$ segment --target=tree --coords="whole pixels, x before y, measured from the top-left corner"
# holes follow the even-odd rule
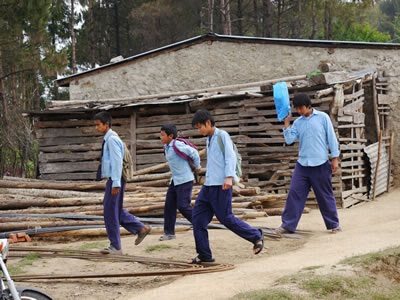
[[[46,79],[50,76],[56,77],[56,72],[65,66],[66,58],[65,53],[56,52],[54,41],[49,33],[47,25],[52,23],[49,13],[53,3],[49,0],[13,1],[2,1],[0,8],[0,112],[1,116],[0,125],[0,138],[1,142],[0,155],[1,159],[0,168],[0,176],[6,170],[11,170],[20,174],[29,174],[32,170],[31,162],[35,161],[34,143],[31,133],[31,125],[27,119],[23,118],[22,111],[31,110],[39,110],[41,106],[41,97],[44,93]]]

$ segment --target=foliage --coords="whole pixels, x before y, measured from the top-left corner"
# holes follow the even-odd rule
[[[5,0],[0,6],[0,122],[0,176],[5,172],[9,172],[13,175],[24,176],[34,176],[35,170],[37,149],[32,134],[32,123],[21,115],[23,111],[40,110],[41,97],[46,94],[48,79],[55,78],[57,70],[61,70],[65,65],[67,57],[61,52],[56,51],[55,46],[52,42],[48,29],[50,8],[53,4],[51,0],[43,0],[19,1]]]
[[[380,32],[377,30],[372,28],[369,23],[365,23],[361,24],[355,23],[348,26],[344,26],[341,24],[337,24],[334,30],[337,40],[349,41],[372,42],[387,42],[391,41],[391,35]]]
[[[68,93],[54,85],[54,80],[60,75],[72,75],[72,58],[75,56],[79,71],[110,63],[111,58],[119,56],[127,57],[211,31],[222,34],[228,25],[233,35],[239,35],[278,38],[344,40],[352,41],[377,42],[400,41],[399,0],[373,1],[311,0],[307,1],[297,0],[155,0],[71,0],[2,0],[0,7],[0,176],[6,172],[19,176],[35,176],[38,149],[34,141],[32,123],[22,116],[22,112],[43,109],[47,100],[68,98]],[[72,14],[71,7],[72,2],[77,9]],[[72,31],[76,35],[72,41]],[[227,24],[226,19],[232,20]]]

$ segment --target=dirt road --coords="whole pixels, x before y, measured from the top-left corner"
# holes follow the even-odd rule
[[[252,244],[238,237],[228,230],[209,230],[210,242],[214,257],[220,263],[235,264],[235,269],[223,272],[197,275],[177,276],[128,277],[108,279],[54,280],[39,282],[17,283],[42,289],[55,299],[72,300],[78,299],[93,300],[104,299],[117,300],[136,299],[195,300],[199,299],[214,300],[227,299],[241,292],[271,287],[275,280],[285,275],[295,274],[304,267],[327,266],[327,270],[344,258],[400,245],[400,188],[379,197],[373,202],[349,209],[339,209],[339,215],[343,232],[336,234],[332,234],[325,230],[321,216],[317,209],[303,215],[298,229],[302,230],[303,239],[284,238],[278,241],[265,238],[266,249],[260,255],[252,255]],[[138,272],[143,271],[155,271],[154,266],[139,263],[90,261],[79,259],[42,258],[31,264],[23,267],[26,274],[76,274],[93,273],[97,274]],[[150,235],[138,246],[134,245],[135,236],[123,236],[122,241],[124,253],[149,258],[162,258],[170,260],[187,260],[195,256],[194,240],[192,231],[178,232],[176,240],[163,242],[157,241],[160,235],[155,228],[154,233]],[[68,240],[54,244],[43,241],[37,246],[56,247],[64,249],[80,249],[91,245],[90,250],[97,251],[109,243],[106,238],[91,240]],[[254,226],[267,227],[276,227],[280,225],[280,216],[254,219],[248,222]],[[12,259],[8,265],[18,262]]]
[[[323,222],[318,210],[314,210],[310,213],[303,215],[299,225],[299,229],[311,231],[303,244],[293,241],[297,246],[290,246],[291,242],[284,243],[265,240],[267,249],[259,256],[250,255],[251,245],[237,237],[228,231],[212,231],[210,235],[211,243],[216,259],[220,262],[235,264],[235,269],[231,271],[189,276],[183,277],[159,287],[152,288],[128,297],[129,292],[119,299],[186,299],[228,299],[235,294],[246,291],[265,288],[269,286],[277,279],[282,276],[294,273],[305,267],[327,265],[334,265],[344,258],[400,245],[400,189],[396,189],[377,198],[374,202],[370,202],[355,208],[338,210],[343,232],[336,234],[331,234],[324,230]],[[275,227],[280,225],[280,217],[270,217],[250,222],[253,225]],[[179,235],[177,241],[181,240],[181,247],[187,248],[187,257],[193,256],[193,245],[187,244],[184,239],[194,241],[189,236]],[[274,249],[271,254],[268,248]]]

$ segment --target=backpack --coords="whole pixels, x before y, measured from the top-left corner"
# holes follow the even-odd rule
[[[125,182],[127,182],[131,179],[132,179],[134,171],[133,168],[133,159],[129,150],[126,144],[122,140],[124,151],[123,161],[122,176]]]
[[[133,177],[134,170],[133,169],[133,160],[130,152],[125,142],[120,138],[123,145],[124,153],[123,158],[122,173],[122,177],[126,183],[127,182]],[[113,132],[115,136],[117,136],[119,137],[117,133]]]
[[[236,180],[240,180],[239,179],[242,175],[242,169],[241,165],[242,161],[242,157],[237,148],[236,144],[232,141],[233,147],[236,157],[236,164],[235,171],[237,178]],[[225,156],[225,148],[222,139],[221,135],[218,132],[217,139],[218,137],[218,142],[220,149]]]
[[[188,161],[189,165],[193,172],[194,170],[195,172],[196,167],[192,158],[187,155],[178,149],[179,148],[175,145],[175,141],[177,141],[177,140],[184,143],[189,146],[197,150],[198,148],[194,144],[187,140],[183,138],[179,137],[176,137],[173,142],[172,147],[176,154],[183,159]]]

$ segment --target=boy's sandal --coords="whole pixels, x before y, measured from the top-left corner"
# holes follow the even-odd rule
[[[135,245],[139,245],[144,239],[151,231],[152,227],[150,226],[148,226],[147,230],[146,230],[142,233],[139,232],[135,241]]]
[[[122,255],[123,253],[121,249],[117,249],[112,246],[110,246],[105,248],[100,251],[103,254],[109,254]]]
[[[167,234],[162,234],[164,235],[160,236],[159,241],[163,241],[172,240],[176,239],[176,236],[175,235]]]
[[[212,258],[209,260],[202,260],[198,257],[194,257],[196,258],[193,258],[186,263],[193,264],[203,264],[212,263],[216,261],[214,260],[216,259]]]
[[[284,234],[289,233],[293,233],[291,232],[290,231],[286,229],[281,226],[277,228],[272,230],[272,233],[277,235],[282,236]]]
[[[253,253],[256,255],[260,253],[263,250],[264,246],[264,237],[263,233],[261,229],[259,229],[260,233],[261,233],[261,237],[258,241],[254,243],[253,249]]]

